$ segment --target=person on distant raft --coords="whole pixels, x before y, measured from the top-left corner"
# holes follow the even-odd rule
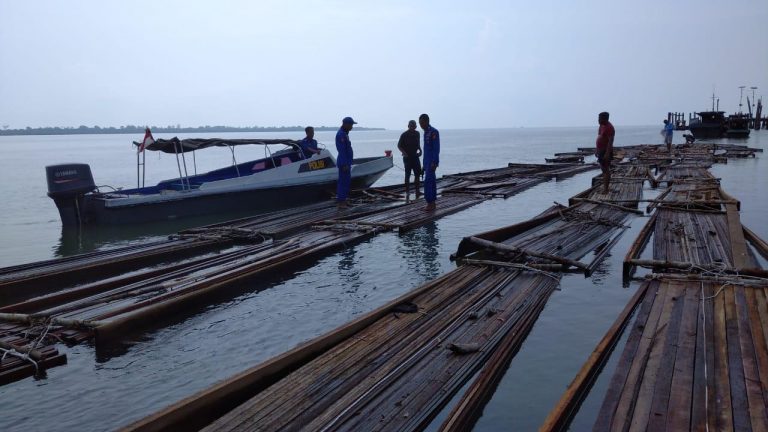
[[[351,185],[351,168],[353,157],[353,151],[349,137],[349,133],[352,129],[354,124],[358,124],[350,117],[345,117],[342,121],[342,125],[336,135],[336,146],[338,153],[337,162],[338,171],[337,194],[337,207],[341,209],[349,207],[347,200]]]
[[[664,122],[664,129],[661,131],[664,137],[664,141],[667,147],[668,152],[671,153],[672,151],[672,146],[674,127],[672,123],[665,119]]]
[[[299,145],[305,158],[310,158],[312,155],[321,153],[320,152],[317,141],[314,138],[314,128],[311,126],[307,126],[305,129],[306,137],[299,141]]]
[[[613,145],[615,134],[615,130],[613,126],[609,121],[609,112],[601,112],[598,117],[599,127],[596,143],[596,148],[595,155],[600,166],[603,176],[603,193],[607,194],[609,190],[610,176],[610,167],[613,154]]]
[[[416,121],[410,120],[406,131],[401,134],[398,144],[398,148],[402,153],[405,173],[405,189],[406,201],[410,200],[410,177],[412,171],[414,176],[415,194],[417,200],[420,195],[420,186],[421,166],[420,159],[422,152],[420,141],[420,135],[416,128]]]
[[[439,165],[439,160],[440,144],[439,131],[430,125],[430,120],[428,114],[421,114],[419,118],[419,123],[424,132],[423,165],[425,173],[424,182],[424,193],[426,204],[425,211],[433,211],[436,207],[436,170]]]

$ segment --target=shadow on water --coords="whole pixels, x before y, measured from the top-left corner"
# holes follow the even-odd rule
[[[440,251],[439,234],[439,228],[435,222],[432,222],[418,229],[410,231],[400,236],[402,241],[397,244],[397,251],[404,259],[408,266],[408,272],[419,275],[425,280],[429,280],[437,278],[442,272],[439,253]]]

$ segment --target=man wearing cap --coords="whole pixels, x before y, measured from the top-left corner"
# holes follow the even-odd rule
[[[610,179],[610,166],[613,155],[613,145],[615,134],[615,129],[609,121],[609,112],[600,112],[598,119],[599,125],[598,135],[596,141],[596,148],[595,155],[602,171],[603,179],[603,194],[608,195]]]
[[[419,118],[419,123],[424,132],[423,165],[425,173],[424,182],[424,193],[426,204],[425,211],[433,211],[436,207],[436,170],[439,164],[440,141],[439,136],[439,131],[430,125],[430,120],[428,114],[421,114]]]
[[[420,142],[420,135],[416,128],[416,121],[410,120],[408,124],[408,129],[401,134],[398,144],[398,148],[401,152],[403,156],[403,161],[405,173],[405,187],[406,201],[410,200],[410,176],[412,170],[414,175],[415,195],[417,200],[420,195],[420,182],[421,170],[420,157],[422,153]]]
[[[356,122],[350,117],[345,117],[342,121],[342,125],[336,135],[336,146],[338,153],[337,161],[336,161],[339,173],[337,185],[337,205],[339,209],[344,208],[348,208],[347,199],[351,185],[351,168],[353,157],[353,152],[350,140],[348,135]]]

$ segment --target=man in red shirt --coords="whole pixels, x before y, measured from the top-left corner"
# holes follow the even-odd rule
[[[609,112],[601,112],[598,118],[599,126],[598,135],[596,141],[596,148],[595,155],[603,173],[603,193],[607,194],[609,189],[610,177],[610,165],[613,155],[613,143],[615,134],[615,130],[613,126],[609,121]]]

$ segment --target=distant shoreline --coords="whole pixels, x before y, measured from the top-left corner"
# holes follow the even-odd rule
[[[83,126],[75,127],[48,127],[17,129],[8,129],[0,130],[0,136],[48,135],[70,135],[93,134],[144,134],[144,126],[129,125],[117,127],[101,127],[97,126],[91,127]],[[241,127],[219,126],[181,127],[162,127],[150,126],[152,133],[211,133],[234,132],[304,132],[304,126],[262,127]],[[317,126],[314,131],[335,131],[339,127]],[[356,130],[386,130],[383,128],[377,128],[355,127]]]

